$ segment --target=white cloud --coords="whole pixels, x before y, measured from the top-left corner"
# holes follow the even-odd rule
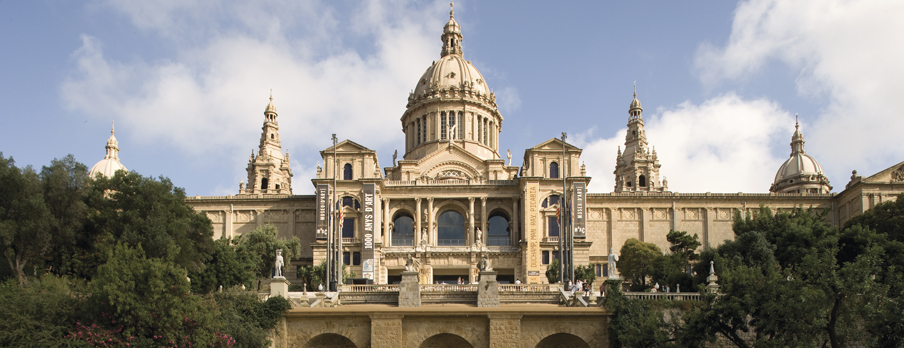
[[[786,158],[773,156],[770,144],[789,143],[793,128],[793,117],[774,102],[765,99],[745,100],[734,94],[728,94],[713,98],[699,105],[686,102],[672,108],[661,108],[654,114],[645,115],[645,130],[651,146],[655,147],[662,167],[660,174],[668,179],[669,190],[677,192],[767,192],[777,169]],[[612,138],[595,138],[593,129],[577,136],[575,143],[584,148],[583,158],[587,165],[588,175],[593,177],[592,185],[595,192],[611,192],[614,186],[614,174],[617,146],[624,146],[626,129],[621,130]]]
[[[333,10],[321,3],[307,2],[303,5],[283,4],[257,7],[206,1],[173,2],[166,6],[146,6],[133,2],[110,1],[106,4],[131,19],[135,26],[156,34],[174,48],[175,56],[162,60],[151,61],[137,60],[125,62],[105,57],[101,40],[89,35],[82,35],[83,44],[72,56],[78,68],[61,86],[61,95],[67,107],[100,119],[117,119],[117,125],[129,128],[140,143],[178,148],[183,155],[210,160],[245,158],[249,150],[256,147],[269,90],[273,88],[284,148],[292,152],[297,175],[308,175],[319,156],[317,151],[330,145],[329,135],[334,132],[342,139],[351,139],[379,151],[392,151],[391,147],[402,143],[399,123],[385,121],[402,115],[407,100],[405,92],[413,88],[421,72],[410,66],[426,66],[442,48],[436,36],[444,21],[440,2],[419,9],[406,2],[371,2],[342,18],[334,18]],[[371,42],[363,52],[344,43],[354,40]],[[221,24],[237,20],[241,23],[237,29]],[[353,29],[333,32],[347,21]],[[196,32],[201,34],[188,41],[179,38]],[[239,166],[234,168],[241,177],[244,170]],[[302,24],[304,18],[317,19]]]
[[[900,146],[901,131],[904,127],[904,117],[899,116],[904,107],[904,98],[899,97],[904,90],[904,46],[899,43],[904,41],[904,1],[886,1],[811,0],[807,1],[753,0],[740,3],[737,7],[729,41],[724,47],[700,45],[696,62],[704,82],[711,85],[726,79],[743,81],[774,60],[801,71],[796,81],[799,95],[824,98],[828,101],[811,128],[804,128],[808,152],[820,161],[836,188],[843,187],[850,169],[859,169],[861,173],[873,173],[904,159],[904,147]],[[806,119],[815,119],[810,115],[801,115]]]

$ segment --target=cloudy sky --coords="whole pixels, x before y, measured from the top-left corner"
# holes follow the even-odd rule
[[[634,82],[643,105],[648,139],[657,151],[671,190],[681,192],[766,192],[782,162],[789,156],[795,114],[799,114],[807,152],[819,161],[837,192],[842,190],[854,168],[867,176],[904,160],[904,44],[904,1],[791,0],[752,0],[732,3],[726,1],[568,2],[459,1],[455,6],[456,20],[462,25],[464,56],[475,64],[495,92],[504,118],[499,151],[512,150],[514,165],[520,165],[523,150],[567,131],[569,141],[583,148],[593,192],[611,192],[617,147],[623,143]],[[448,1],[216,1],[212,0],[106,1],[0,1],[0,150],[21,165],[41,166],[70,153],[89,167],[103,158],[111,120],[115,120],[123,165],[146,176],[167,176],[190,195],[235,195],[250,153],[257,147],[270,88],[277,106],[283,147],[291,152],[295,194],[312,194],[310,179],[332,132],[378,151],[381,166],[390,166],[393,149],[405,150],[399,119],[417,79],[440,54],[442,25],[448,20]]]

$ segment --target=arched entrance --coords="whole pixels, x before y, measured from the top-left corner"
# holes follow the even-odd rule
[[[341,335],[332,333],[324,333],[326,334],[321,334],[314,337],[305,344],[304,348],[329,348],[333,347],[340,348],[357,348],[355,344],[349,339]]]
[[[442,334],[434,335],[423,342],[420,346],[420,348],[473,348],[473,346],[466,340],[460,336],[448,333],[444,333]]]
[[[546,337],[537,344],[535,348],[549,348],[564,347],[587,348],[591,348],[584,340],[577,336],[566,333],[558,333]]]

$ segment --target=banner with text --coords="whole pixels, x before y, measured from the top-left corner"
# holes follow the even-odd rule
[[[571,207],[573,216],[572,215],[573,227],[573,238],[586,238],[586,207],[585,203],[586,195],[586,183],[580,182],[575,182],[573,186],[572,203]]]
[[[528,284],[536,284],[540,283],[540,254],[539,235],[540,231],[539,198],[539,183],[534,182],[525,184],[525,214],[527,222],[527,265],[526,269],[527,273],[527,278],[526,280]]]
[[[327,239],[327,234],[329,227],[329,185],[325,184],[318,184],[316,192],[316,207],[317,212],[316,219],[316,232],[315,236],[317,240]]]
[[[374,265],[375,253],[374,249],[375,203],[375,184],[366,182],[363,186],[363,233],[362,246],[363,250],[362,255],[362,267],[363,277],[369,279],[374,279]]]

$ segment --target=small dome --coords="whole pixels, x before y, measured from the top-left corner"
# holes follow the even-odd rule
[[[459,55],[448,55],[433,63],[431,67],[427,69],[419,81],[414,93],[418,96],[431,89],[445,89],[453,87],[460,89],[469,87],[481,94],[489,94],[490,89],[483,77],[480,73],[470,62],[466,61]]]
[[[629,114],[633,114],[634,110],[638,110],[642,111],[643,110],[640,102],[637,98],[636,88],[636,84],[635,83],[634,90],[634,97],[629,107]]]
[[[270,99],[269,97],[269,102],[264,112],[265,114],[268,113],[277,113],[273,100],[272,90],[271,88]]]
[[[106,146],[106,154],[104,159],[96,163],[89,171],[89,177],[94,178],[97,174],[101,174],[106,177],[109,178],[113,177],[117,170],[123,170],[128,171],[125,166],[122,165],[118,157],[119,148],[117,139],[115,137],[115,126],[111,128],[111,135],[108,139]]]
[[[805,142],[802,134],[799,129],[799,125],[797,122],[795,126],[795,131],[792,137],[791,145],[792,151],[789,159],[782,164],[775,176],[770,192],[796,193],[829,193],[832,188],[819,163],[812,157],[806,154],[804,147]]]
[[[802,153],[798,153],[793,155],[781,165],[775,177],[775,184],[803,176],[824,176],[824,173],[821,167],[815,159],[808,155]]]

